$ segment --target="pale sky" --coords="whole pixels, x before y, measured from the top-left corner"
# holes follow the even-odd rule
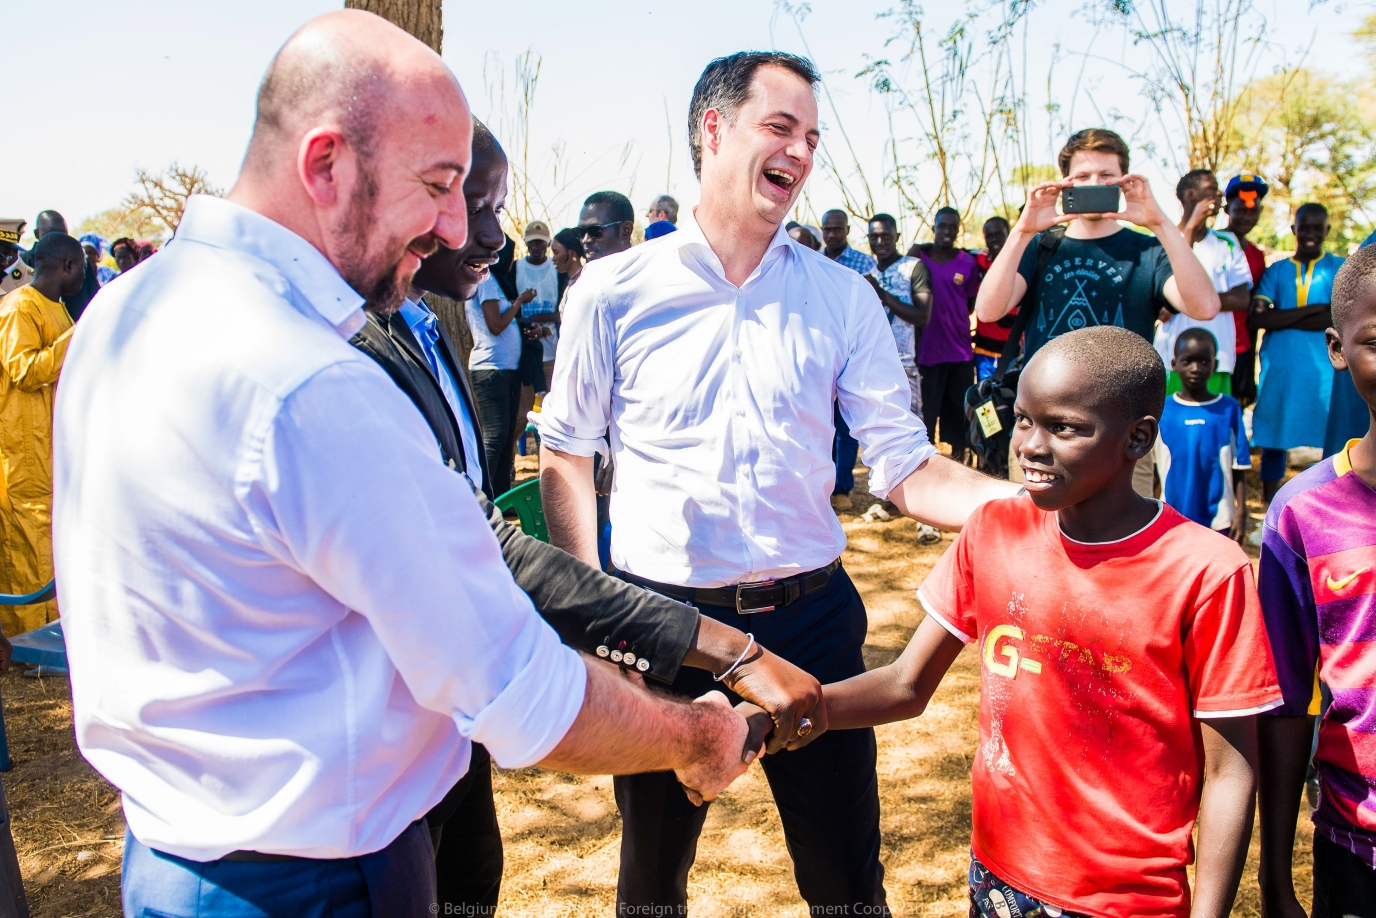
[[[175,0],[116,4],[66,0],[60,3],[10,3],[4,14],[7,70],[12,76],[0,216],[28,219],[44,208],[58,209],[73,223],[117,204],[132,187],[135,167],[161,169],[173,161],[202,166],[222,188],[232,184],[251,128],[255,89],[271,56],[293,30],[314,15],[343,5],[315,0],[240,0],[234,3]],[[639,213],[665,189],[689,207],[698,197],[686,146],[686,111],[693,84],[705,63],[715,56],[753,47],[805,52],[794,22],[769,0],[697,0],[691,3],[597,0],[565,4],[507,4],[451,0],[445,4],[445,59],[455,71],[475,110],[510,148],[514,59],[529,50],[543,59],[531,120],[530,169],[547,200],[538,215],[557,227],[574,223],[583,196],[606,187],[629,194]],[[1119,61],[1145,60],[1145,52],[1115,35],[1101,36],[1084,56],[1091,31],[1072,0],[1050,0],[1030,13],[1026,63],[1035,135],[1033,159],[1048,163],[1062,138],[1050,136],[1044,111],[1048,71],[1056,43],[1064,49],[1052,84],[1064,118],[1073,103],[1075,128],[1100,123],[1115,109],[1137,118],[1147,106]],[[884,104],[857,73],[873,57],[899,53],[883,46],[893,22],[875,18],[892,0],[814,0],[801,29],[871,182],[877,181],[889,131]],[[1365,72],[1366,64],[1349,36],[1367,10],[1362,5],[1302,0],[1260,0],[1274,35],[1262,72],[1284,56],[1294,61],[1313,40],[1309,64],[1342,76]],[[1148,175],[1169,213],[1175,172],[1140,155],[1133,166]],[[818,170],[806,190],[817,213],[840,202],[835,186]],[[822,124],[835,149],[842,149],[834,113],[823,99]],[[875,208],[900,213],[899,200],[891,189],[875,188]],[[945,31],[950,14],[932,21],[933,32]],[[553,178],[556,145],[564,177]],[[1166,147],[1159,130],[1144,137]],[[499,99],[504,72],[507,105]]]

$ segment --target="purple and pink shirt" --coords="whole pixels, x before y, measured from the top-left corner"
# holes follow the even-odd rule
[[[971,361],[974,357],[969,301],[977,295],[979,287],[979,266],[974,255],[961,249],[954,259],[939,264],[921,250],[919,256],[931,274],[932,305],[929,323],[923,330],[918,343],[917,364],[921,366]]]
[[[1376,867],[1376,492],[1352,471],[1349,454],[1353,441],[1341,452],[1302,473],[1285,486],[1273,501],[1266,519],[1259,575],[1259,592],[1284,703],[1268,714],[1291,716],[1319,713],[1319,681],[1330,690],[1333,700],[1321,722],[1315,760],[1321,779],[1320,803],[1312,818],[1317,831]]]

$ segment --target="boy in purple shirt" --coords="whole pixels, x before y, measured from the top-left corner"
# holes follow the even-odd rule
[[[1270,505],[1264,531],[1258,588],[1285,704],[1259,719],[1262,913],[1274,916],[1303,916],[1291,879],[1291,857],[1298,808],[1310,755],[1314,715],[1320,714],[1320,683],[1333,700],[1322,716],[1314,759],[1320,779],[1320,801],[1313,815],[1313,916],[1376,916],[1376,674],[1376,434],[1371,429],[1364,437],[1285,484]],[[1331,305],[1334,326],[1326,332],[1330,362],[1338,372],[1347,371],[1371,414],[1376,417],[1376,249],[1363,249],[1347,260],[1333,281]]]
[[[979,267],[974,255],[954,246],[961,227],[960,213],[952,207],[944,207],[936,212],[933,224],[934,244],[914,248],[931,275],[932,303],[930,319],[918,345],[917,363],[921,380],[923,419],[934,443],[938,436],[951,447],[951,458],[963,462],[967,440],[964,395],[974,381],[974,357],[970,321],[979,287]]]

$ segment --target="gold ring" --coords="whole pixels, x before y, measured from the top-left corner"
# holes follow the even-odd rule
[[[809,718],[803,717],[800,721],[796,729],[796,732],[799,737],[805,737],[813,730],[813,724]]]

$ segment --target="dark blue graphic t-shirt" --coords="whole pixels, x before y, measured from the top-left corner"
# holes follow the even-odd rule
[[[1081,328],[1106,324],[1132,330],[1151,342],[1157,314],[1165,306],[1164,285],[1173,272],[1164,249],[1155,236],[1124,229],[1111,236],[1092,240],[1064,238],[1036,286],[1038,307],[1026,330],[1026,353],[1028,357],[1053,338]],[[1037,264],[1039,236],[1024,251],[1018,271],[1031,287]]]

